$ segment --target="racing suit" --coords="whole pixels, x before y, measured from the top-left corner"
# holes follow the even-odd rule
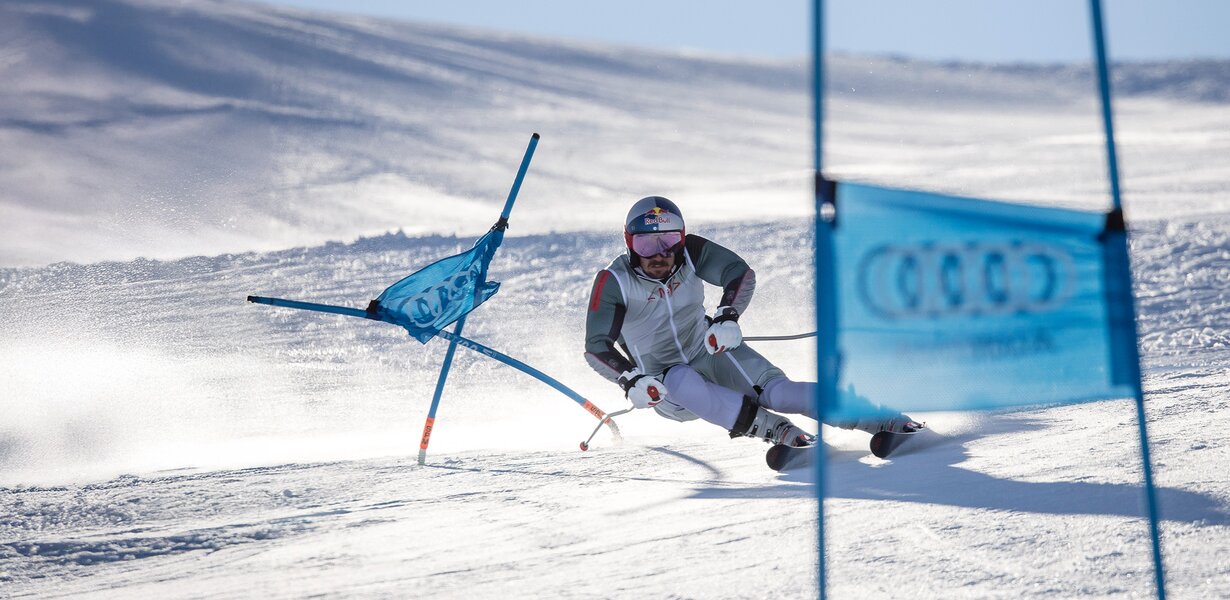
[[[629,254],[620,255],[595,277],[587,312],[585,356],[589,365],[606,378],[616,383],[621,374],[639,367],[641,373],[658,377],[668,390],[669,398],[653,407],[661,416],[684,422],[698,417],[741,435],[758,407],[814,417],[812,403],[815,383],[790,381],[779,368],[745,344],[718,354],[709,354],[704,347],[704,337],[709,325],[704,306],[704,283],[720,286],[724,290],[719,306],[731,306],[740,314],[747,309],[755,290],[755,273],[736,253],[700,236],[687,235],[682,249],[677,253],[674,271],[662,281],[646,276]]]

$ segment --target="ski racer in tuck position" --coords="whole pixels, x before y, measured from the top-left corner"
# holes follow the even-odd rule
[[[592,368],[621,387],[635,408],[652,408],[661,416],[681,422],[699,418],[728,430],[732,438],[746,436],[795,447],[814,445],[816,436],[798,427],[780,413],[804,415],[814,419],[813,397],[816,383],[791,381],[781,370],[743,342],[738,318],[747,310],[755,289],[755,273],[739,255],[703,237],[687,234],[681,211],[673,202],[657,195],[636,201],[626,217],[624,234],[627,250],[596,275],[587,311],[585,357]],[[896,412],[851,423],[830,423],[848,429],[856,428],[874,434],[881,431],[913,432],[922,426]],[[704,283],[720,286],[724,292],[715,313],[709,318],[704,307]],[[843,393],[843,401],[867,402],[850,393]]]

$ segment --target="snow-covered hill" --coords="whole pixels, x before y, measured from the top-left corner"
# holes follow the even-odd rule
[[[681,203],[693,232],[717,238],[747,258],[759,272],[757,296],[741,323],[749,334],[793,333],[812,329],[807,85],[804,65],[663,53],[222,2],[8,1],[0,5],[0,217],[0,597],[814,597],[816,505],[808,481],[764,469],[761,445],[699,423],[677,424],[643,413],[622,418],[623,446],[601,433],[588,454],[576,449],[597,421],[544,385],[462,349],[447,387],[426,468],[413,461],[444,344],[421,345],[387,324],[247,304],[250,293],[362,307],[388,284],[429,261],[463,250],[495,219],[530,131],[544,134],[491,275],[504,285],[467,323],[467,334],[544,370],[611,411],[626,401],[579,356],[585,304],[592,275],[622,248],[617,226],[632,199],[659,192]],[[1146,596],[1152,584],[1132,404],[1120,401],[989,414],[925,414],[938,438],[888,462],[867,457],[865,434],[825,429],[832,465],[827,506],[832,597],[1044,598]],[[1118,119],[1164,543],[1173,597],[1230,597],[1230,415],[1230,174],[1225,62],[1122,65]],[[1106,207],[1100,130],[1087,69],[1069,66],[931,64],[898,59],[832,56],[827,162],[838,177],[1069,206]],[[815,376],[811,341],[763,343],[757,348],[798,378]]]
[[[9,0],[0,6],[0,146],[11,150],[0,154],[0,216],[9,231],[0,240],[0,265],[9,266],[282,249],[398,230],[413,234],[458,233],[501,201],[525,139],[535,130],[545,137],[526,192],[548,200],[523,208],[520,233],[598,229],[620,218],[626,198],[654,193],[702,199],[714,208],[704,219],[736,220],[745,215],[799,217],[811,211],[808,61],[753,61],[564,42],[499,33],[329,15],[227,1],[172,3],[150,0]],[[1099,125],[1088,67],[937,64],[890,58],[830,56],[829,168],[834,175],[1019,200],[1105,205]],[[1226,196],[1226,178],[1196,166],[1230,150],[1227,61],[1121,65],[1116,71],[1125,185],[1136,219],[1208,212],[1207,194]]]

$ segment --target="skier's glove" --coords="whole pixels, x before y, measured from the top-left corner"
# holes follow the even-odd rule
[[[709,319],[710,325],[704,336],[705,348],[709,354],[719,353],[737,348],[742,342],[742,333],[737,321],[739,314],[733,307],[726,306],[718,308],[713,318]]]
[[[625,391],[626,396],[631,402],[635,408],[646,408],[654,406],[663,400],[669,399],[669,394],[665,386],[658,378],[641,373],[637,370],[623,372],[618,379],[618,383]]]

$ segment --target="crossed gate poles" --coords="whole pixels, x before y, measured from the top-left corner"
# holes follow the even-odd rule
[[[449,342],[421,438],[418,459],[420,465],[425,464],[427,450],[444,388],[457,346],[461,346],[498,361],[529,375],[562,393],[600,421],[599,428],[605,423],[618,440],[620,433],[612,417],[591,402],[553,378],[525,363],[461,335],[466,315],[495,291],[489,289],[484,296],[488,266],[500,244],[514,203],[540,136],[534,132],[530,141],[499,219],[487,235],[492,236],[488,243],[480,248],[477,244],[470,251],[438,261],[404,278],[382,294],[382,298],[395,287],[438,264],[481,250],[475,257],[480,263],[479,274],[473,282],[473,296],[467,299],[473,303],[453,321],[422,326],[402,312],[373,301],[366,309],[361,309],[268,297],[248,296],[247,300],[254,303],[382,321],[401,326],[425,344],[432,337],[443,338]],[[453,332],[443,329],[454,322]],[[588,441],[582,443],[582,450],[586,447]]]

